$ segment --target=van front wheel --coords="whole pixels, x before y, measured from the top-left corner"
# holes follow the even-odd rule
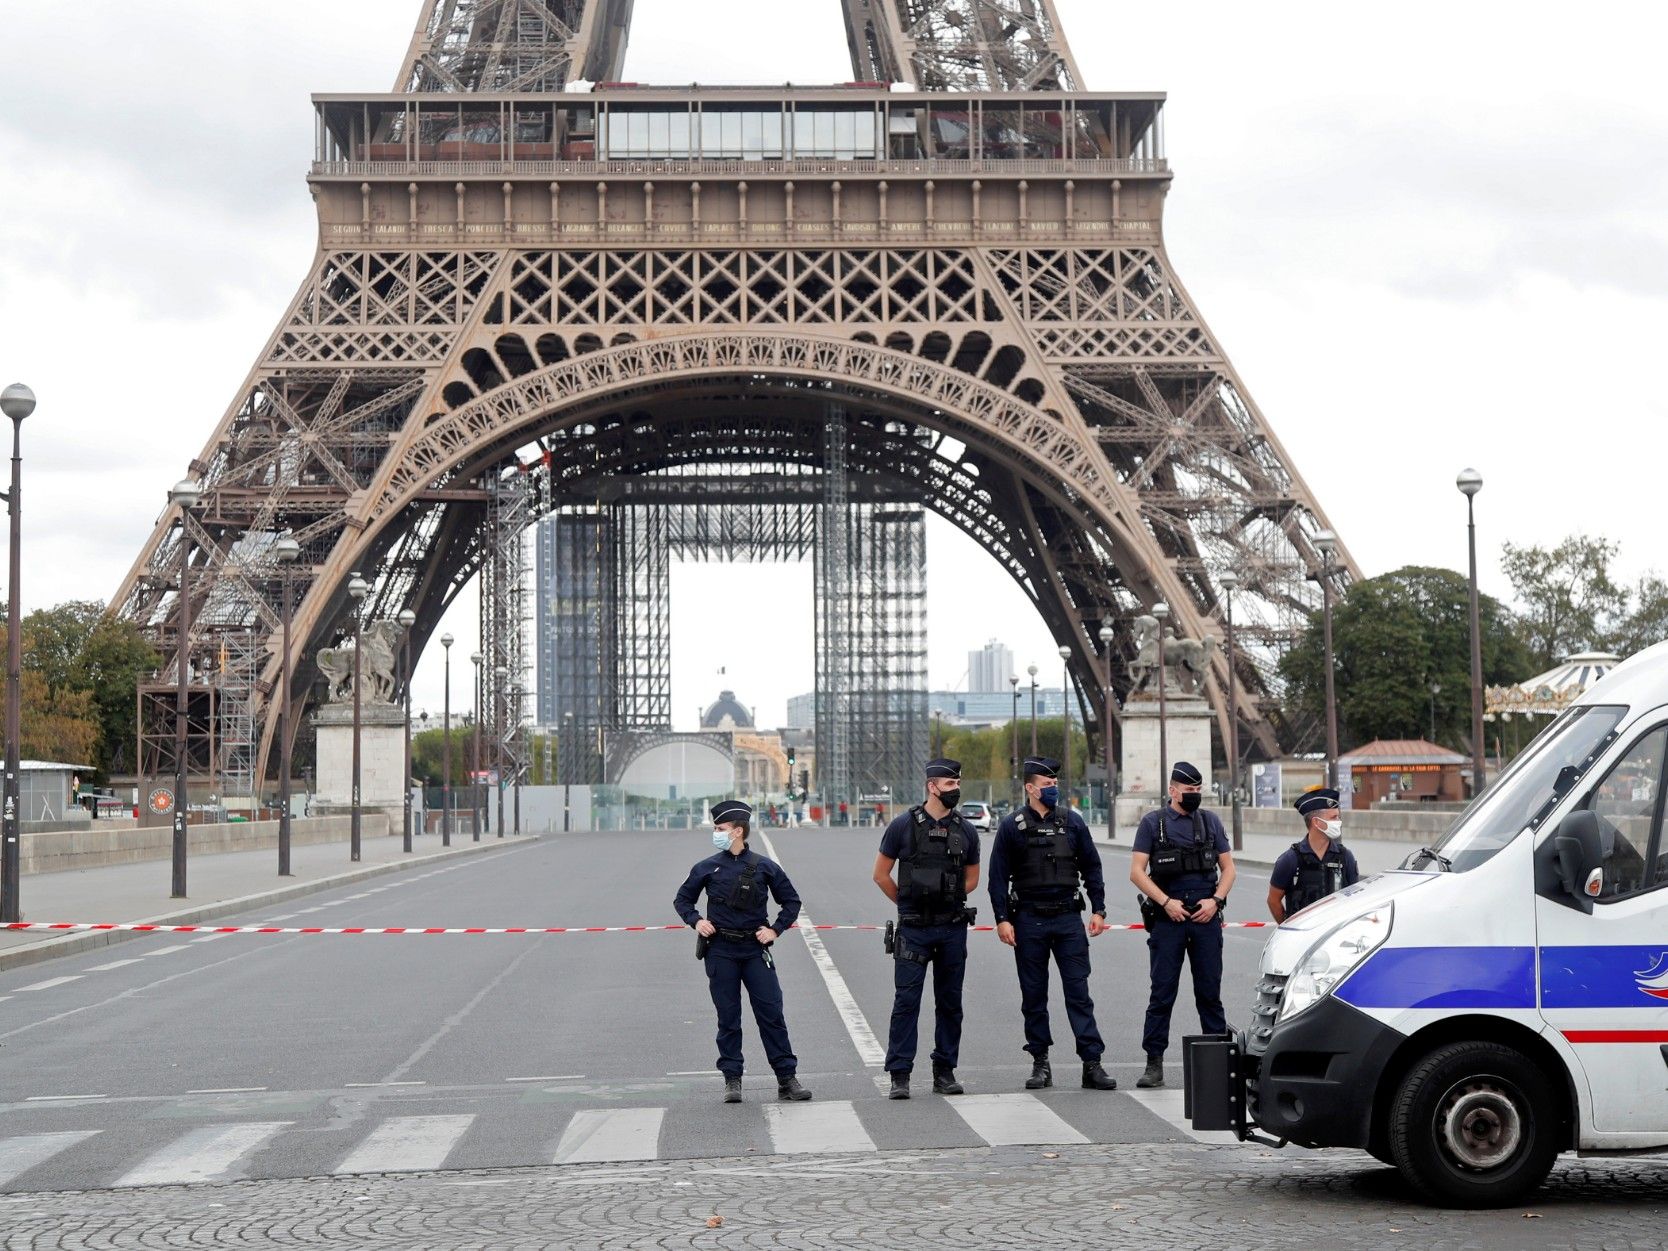
[[[1462,1042],[1439,1047],[1414,1065],[1392,1103],[1388,1127],[1388,1143],[1394,1164],[1423,1198],[1446,1206],[1478,1208],[1513,1204],[1545,1179],[1558,1153],[1555,1099],[1548,1081],[1527,1057],[1507,1046],[1490,1042]]]

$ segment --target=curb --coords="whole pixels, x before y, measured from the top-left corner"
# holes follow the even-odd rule
[[[283,902],[331,888],[439,862],[512,850],[536,842],[540,835],[524,835],[502,841],[449,849],[409,859],[400,859],[270,890],[136,920],[133,924],[188,925]],[[76,954],[148,935],[127,931],[96,931],[70,935],[0,952],[0,971],[31,965],[64,956]]]

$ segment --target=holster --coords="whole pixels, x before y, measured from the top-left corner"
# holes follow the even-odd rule
[[[896,922],[888,921],[885,926],[883,936],[883,949],[886,954],[890,955],[894,953],[896,944]]]
[[[695,947],[695,955],[697,960],[705,960],[712,942],[712,937],[705,935],[698,935]]]

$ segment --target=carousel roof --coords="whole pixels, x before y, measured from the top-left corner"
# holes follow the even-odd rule
[[[1486,687],[1485,692],[1485,710],[1492,714],[1552,715],[1560,712],[1621,662],[1622,658],[1610,653],[1591,651],[1569,656],[1552,669],[1509,687]]]

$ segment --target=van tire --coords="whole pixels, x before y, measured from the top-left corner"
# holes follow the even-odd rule
[[[1531,1060],[1518,1051],[1498,1043],[1477,1041],[1447,1044],[1432,1051],[1412,1066],[1391,1104],[1387,1136],[1392,1161],[1410,1185],[1427,1201],[1450,1207],[1483,1208],[1513,1204],[1541,1184],[1559,1153],[1557,1104],[1552,1087]]]

